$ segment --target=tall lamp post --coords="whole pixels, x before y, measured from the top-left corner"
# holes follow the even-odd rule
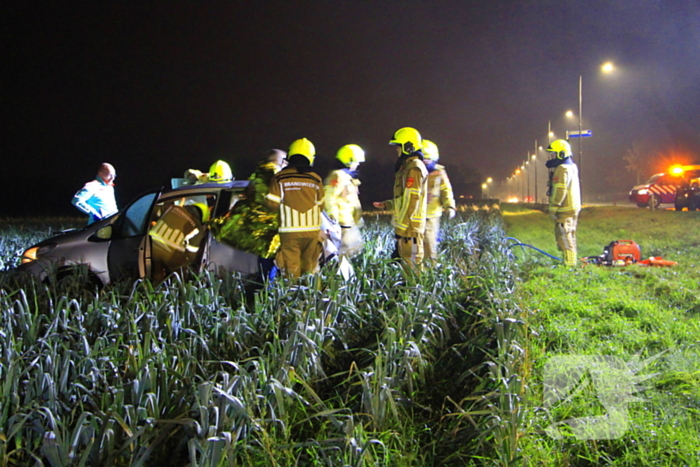
[[[535,185],[535,197],[534,202],[537,203],[538,201],[538,177],[537,175],[538,169],[536,161],[537,161],[537,157],[536,153],[532,155],[531,160],[534,167]]]
[[[583,139],[582,134],[582,74],[580,74],[579,79],[579,110],[578,119],[579,159],[579,183],[581,188],[581,196],[583,201],[583,197],[584,199],[583,193],[582,174],[583,170],[582,168],[583,152],[582,143]],[[612,62],[605,62],[601,67],[601,71],[604,73],[609,73],[614,70],[614,66]]]
[[[529,203],[531,199],[530,196],[530,182],[531,176],[530,171],[531,173],[530,164],[530,155],[528,151],[526,162],[525,160],[525,162],[524,166],[526,170],[527,174],[527,197],[526,199]]]

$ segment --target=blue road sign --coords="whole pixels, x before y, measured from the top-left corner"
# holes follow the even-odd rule
[[[567,139],[570,138],[587,137],[591,137],[592,135],[592,130],[582,130],[580,136],[578,131],[567,131]]]

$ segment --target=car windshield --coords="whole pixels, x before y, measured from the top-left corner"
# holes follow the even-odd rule
[[[665,174],[656,174],[651,177],[651,178],[647,180],[646,184],[651,184],[655,183],[658,179],[662,177]]]

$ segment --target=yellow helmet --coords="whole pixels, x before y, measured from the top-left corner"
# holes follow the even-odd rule
[[[218,160],[210,167],[209,172],[209,181],[219,183],[231,181],[233,179],[233,175],[229,164],[222,160]]]
[[[388,144],[393,145],[401,146],[403,154],[408,154],[420,150],[422,147],[422,139],[420,134],[416,129],[409,127],[398,129]]]
[[[338,150],[336,157],[339,161],[348,167],[354,163],[360,163],[365,162],[365,153],[363,149],[359,146],[354,144],[345,145]]]
[[[438,146],[433,142],[424,138],[422,141],[422,150],[425,160],[437,162],[439,159],[439,153]]]
[[[207,204],[202,202],[197,202],[190,204],[187,206],[192,206],[198,208],[201,213],[201,221],[203,222],[207,222],[210,218],[210,213],[209,208]]]
[[[313,165],[315,158],[315,147],[312,142],[305,138],[300,139],[296,140],[290,145],[288,152],[288,159],[295,155],[301,155],[305,157],[309,160],[310,164]]]
[[[570,144],[565,140],[559,139],[554,141],[547,147],[546,151],[556,153],[556,157],[559,159],[564,159],[573,155],[572,153]]]

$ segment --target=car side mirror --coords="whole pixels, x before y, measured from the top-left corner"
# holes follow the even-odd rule
[[[107,225],[97,230],[96,234],[97,238],[105,240],[108,240],[112,238],[113,230],[112,225]]]

